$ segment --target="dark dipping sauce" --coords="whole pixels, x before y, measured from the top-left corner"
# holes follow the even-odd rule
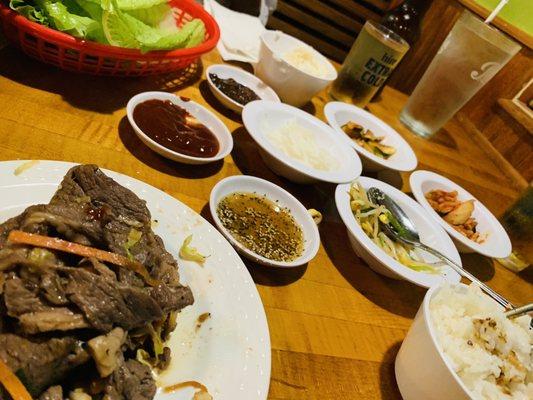
[[[184,109],[171,102],[170,100],[158,100],[154,99],[145,101],[137,105],[133,112],[133,118],[138,126],[146,135],[159,144],[173,151],[186,155],[196,157],[207,158],[215,156],[219,150],[219,143],[216,137],[211,131],[192,116]]]
[[[232,99],[240,104],[245,105],[252,101],[261,99],[254,91],[231,78],[225,79],[220,78],[215,74],[211,73],[209,76],[214,85],[219,89],[226,95]]]
[[[226,196],[218,203],[216,213],[222,224],[231,234],[235,239],[250,250],[266,258],[277,261],[293,261],[301,255],[304,249],[304,238],[302,230],[288,209],[280,206],[266,197],[255,193],[241,192],[236,192]]]

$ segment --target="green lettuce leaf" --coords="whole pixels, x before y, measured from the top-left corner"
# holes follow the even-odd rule
[[[132,9],[127,11],[128,14],[134,17],[144,23],[148,25],[153,27],[157,27],[171,12],[171,6],[166,2],[164,3],[158,4],[148,8]]]
[[[20,14],[24,16],[31,21],[39,23],[48,26],[49,22],[46,16],[41,9],[37,7],[25,0],[10,0],[10,8]]]
[[[164,4],[168,3],[168,0],[116,0],[117,7],[121,10],[134,10],[150,8],[157,5]]]
[[[64,3],[47,0],[36,0],[36,2],[44,11],[49,19],[50,23],[55,29],[69,33],[77,37],[85,38],[92,32],[98,29],[98,23],[91,18],[74,14],[69,12]]]

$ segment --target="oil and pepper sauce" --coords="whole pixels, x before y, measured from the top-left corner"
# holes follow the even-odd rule
[[[205,158],[213,157],[218,153],[220,145],[216,137],[211,131],[192,116],[184,109],[175,104],[169,100],[163,100],[152,99],[143,102],[137,105],[133,112],[133,119],[138,126],[146,135],[159,144],[173,151],[190,156]]]
[[[224,197],[217,205],[217,215],[222,224],[231,234],[235,239],[247,248],[257,254],[266,258],[277,261],[293,261],[302,254],[304,246],[304,239],[303,232],[288,209],[281,206],[262,195],[244,192],[235,192]]]
[[[245,105],[252,101],[261,99],[253,90],[239,83],[232,78],[224,79],[219,77],[216,74],[210,73],[209,76],[214,85],[226,95],[235,101],[242,105]]]

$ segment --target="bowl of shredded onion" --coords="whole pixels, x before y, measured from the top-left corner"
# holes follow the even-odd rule
[[[382,223],[387,223],[390,214],[386,208],[372,203],[366,193],[369,188],[375,187],[381,190],[391,197],[404,211],[413,222],[418,230],[422,242],[446,255],[461,266],[461,261],[459,254],[453,243],[442,227],[429,217],[419,204],[401,191],[381,181],[366,177],[360,177],[357,181],[347,184],[338,185],[335,194],[336,205],[341,218],[346,226],[349,240],[354,251],[361,258],[375,271],[390,278],[407,280],[419,286],[428,288],[446,281],[455,283],[460,281],[460,276],[448,266],[442,263],[432,255],[402,243],[396,242],[387,236],[382,229]]]
[[[297,183],[314,183],[320,181],[335,183],[342,183],[349,182],[358,177],[362,170],[362,165],[358,155],[347,144],[347,140],[336,134],[331,127],[313,116],[295,107],[283,103],[259,100],[248,103],[244,108],[242,115],[244,125],[259,147],[259,152],[268,167],[277,174]]]

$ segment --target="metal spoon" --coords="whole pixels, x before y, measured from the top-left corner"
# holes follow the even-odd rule
[[[467,271],[455,262],[440,252],[420,242],[420,238],[415,226],[399,205],[379,189],[375,188],[370,188],[367,192],[369,199],[375,204],[381,205],[385,206],[392,216],[390,223],[386,224],[380,222],[384,228],[385,232],[389,237],[421,249],[435,256],[444,261],[459,274],[470,281],[479,285],[482,290],[496,301],[507,309],[514,309],[513,305],[507,300]]]

